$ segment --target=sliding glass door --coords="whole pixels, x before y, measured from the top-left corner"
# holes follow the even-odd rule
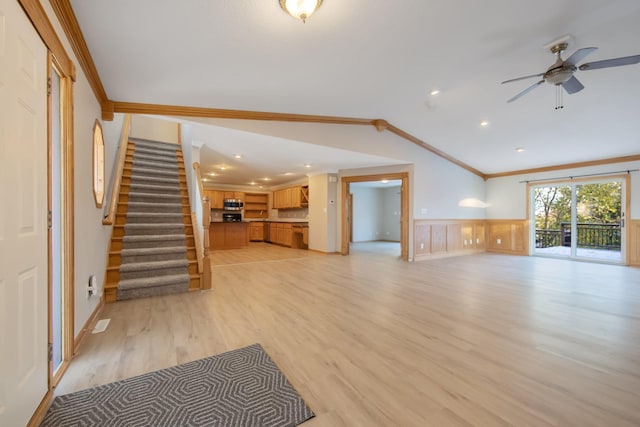
[[[625,214],[625,179],[608,179],[599,181],[568,182],[532,186],[530,195],[535,227],[532,227],[533,254],[538,255],[564,257],[618,263],[624,262],[625,236],[624,230]]]

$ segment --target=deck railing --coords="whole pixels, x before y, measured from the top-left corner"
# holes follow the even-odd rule
[[[577,223],[577,247],[584,248],[602,249],[611,250],[620,250],[621,246],[621,229],[619,223],[610,223],[606,224],[596,223]],[[560,223],[560,229],[536,229],[536,248],[545,248],[557,246],[571,246],[571,223]]]

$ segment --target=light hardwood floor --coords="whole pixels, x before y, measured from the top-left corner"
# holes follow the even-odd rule
[[[481,254],[406,264],[393,255],[379,254],[364,245],[354,245],[351,256],[329,255],[256,243],[248,249],[213,252],[214,289],[210,291],[121,302],[105,306],[101,317],[112,319],[105,333],[88,336],[55,393],[62,394],[152,371],[260,342],[317,416],[303,426],[640,426],[640,269],[552,259]]]

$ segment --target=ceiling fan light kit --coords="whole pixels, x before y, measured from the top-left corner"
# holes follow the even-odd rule
[[[577,66],[577,63],[581,61],[588,55],[598,49],[595,47],[590,47],[579,49],[572,54],[568,59],[563,60],[561,54],[568,48],[568,43],[565,41],[551,45],[550,51],[557,56],[556,62],[548,68],[546,72],[503,81],[502,84],[523,80],[536,77],[542,77],[542,79],[517,94],[506,102],[510,103],[525,95],[545,82],[556,86],[556,110],[563,109],[562,88],[569,94],[574,94],[584,89],[584,85],[575,77],[574,73],[578,70],[589,70],[635,64],[640,63],[640,55],[616,58],[588,63]]]

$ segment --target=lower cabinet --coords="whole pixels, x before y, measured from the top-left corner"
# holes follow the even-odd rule
[[[288,247],[292,247],[292,223],[269,222],[269,242],[272,243]]]
[[[265,239],[265,235],[264,230],[265,226],[263,222],[251,222],[250,225],[250,240],[253,241],[264,241]]]

